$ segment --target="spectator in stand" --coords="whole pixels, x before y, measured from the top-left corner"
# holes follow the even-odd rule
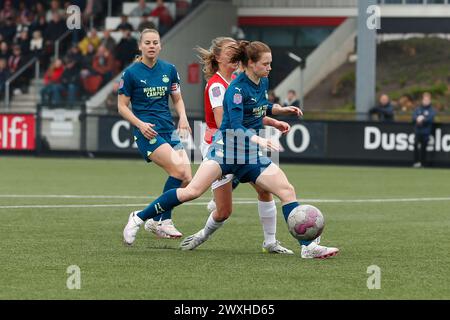
[[[30,7],[29,9],[26,4],[25,1],[20,1],[19,4],[19,8],[17,16],[21,23],[24,23],[28,25],[31,23],[33,12]]]
[[[18,38],[20,34],[24,31],[27,31],[25,32],[29,33],[29,27],[30,29],[32,15],[30,11],[27,11],[26,13],[19,16],[17,20],[18,22],[17,26],[16,27],[16,38]]]
[[[113,85],[112,91],[109,93],[105,101],[105,106],[107,110],[108,114],[118,114],[118,108],[117,104],[118,98],[118,93],[120,81],[115,81]]]
[[[44,75],[44,86],[41,90],[41,103],[45,105],[57,105],[61,102],[57,98],[60,98],[59,91],[59,86],[64,68],[62,61],[60,59],[56,59],[50,66]]]
[[[61,97],[65,92],[67,95],[67,106],[74,106],[80,89],[80,71],[79,66],[75,60],[71,60],[70,58],[65,58],[64,70],[61,76],[60,83],[55,85],[55,103],[59,103],[61,101]]]
[[[168,8],[165,5],[163,0],[157,0],[156,2],[157,4],[155,8],[151,13],[150,15],[153,16],[158,17],[159,21],[159,23],[158,30],[161,35],[165,34],[172,26],[173,24],[173,19]]]
[[[121,21],[119,25],[117,26],[116,31],[121,31],[125,30],[134,31],[134,29],[132,25],[128,22],[128,16],[123,14],[122,16],[121,14]]]
[[[83,57],[83,56],[80,51],[79,46],[75,44],[69,49],[66,55],[67,60],[74,60],[78,66],[79,67],[81,68]]]
[[[64,11],[61,7],[60,1],[56,0],[52,0],[50,3],[50,7],[48,11],[47,9],[46,15],[46,19],[48,23],[49,22],[52,20],[53,20],[55,12],[59,17],[64,17],[66,13]]]
[[[88,24],[91,17],[93,13],[93,0],[86,0],[86,3],[85,8],[82,13],[83,20],[83,24],[87,25]]]
[[[37,15],[34,20],[31,24],[29,28],[29,32],[32,34],[34,31],[39,30],[41,33],[43,35],[47,29],[47,25],[48,25],[46,20],[45,15]]]
[[[48,23],[46,30],[44,34],[45,44],[47,54],[48,53],[53,53],[54,49],[54,44],[56,40],[60,37],[66,32],[67,28],[65,21],[61,19],[61,15],[57,12],[53,12],[52,16],[52,20]]]
[[[412,118],[414,126],[415,131],[414,152],[414,167],[421,167],[427,165],[427,161],[426,157],[427,149],[429,138],[431,134],[433,126],[434,118],[436,114],[431,102],[431,93],[425,92],[422,96],[422,103],[415,110]]]
[[[30,53],[33,55],[31,56],[40,57],[43,51],[43,48],[44,40],[40,31],[39,30],[35,30],[32,35],[32,38],[30,42]]]
[[[6,59],[4,60],[8,61],[11,54],[8,43],[6,41],[2,41],[0,44],[0,59]]]
[[[144,0],[139,0],[137,7],[136,7],[130,12],[129,16],[133,16],[137,17],[141,16],[148,15],[152,12],[152,9],[148,6],[146,5],[146,1]]]
[[[35,22],[39,16],[44,16],[45,19],[46,13],[46,12],[44,4],[43,5],[42,1],[37,1],[34,5],[33,11],[35,14]]]
[[[97,51],[93,59],[93,63],[92,68],[94,72],[102,76],[102,86],[110,81],[113,75],[115,60],[113,56],[104,46],[100,46]]]
[[[0,97],[3,97],[3,95],[5,91],[5,84],[8,79],[10,76],[11,75],[7,67],[7,62],[5,59],[1,58],[0,59]],[[117,108],[117,96],[116,98],[116,110]]]
[[[100,46],[104,46],[109,52],[113,53],[115,50],[116,46],[116,42],[112,36],[110,30],[105,29],[103,32],[103,36],[101,40]]]
[[[12,54],[8,60],[8,68],[11,74],[11,75],[20,70],[24,66],[27,61],[26,57],[22,54],[21,47],[17,44],[13,46]],[[28,77],[26,73],[22,73],[21,75],[16,78],[12,84],[12,88],[14,95],[19,95],[26,91],[29,81]]]
[[[149,20],[149,15],[143,15],[141,18],[140,22],[137,29],[140,33],[141,32],[145,29],[156,29],[156,26],[154,22]]]
[[[92,17],[94,26],[95,25],[99,25],[100,23],[100,19],[105,15],[101,13],[103,13],[106,11],[103,7],[105,1],[93,0],[86,0],[86,4],[85,9],[83,12],[83,16],[85,24],[88,24]]]
[[[275,94],[274,90],[269,90],[268,95],[268,101],[272,103],[277,103],[278,105],[280,100],[279,97]]]
[[[125,68],[128,64],[134,60],[138,51],[137,43],[135,39],[131,37],[131,31],[125,28],[122,32],[122,38],[116,48],[116,58],[120,64],[120,69]]]
[[[12,74],[16,72],[24,63],[24,58],[22,54],[21,49],[19,45],[14,45],[13,47],[12,54],[9,58],[8,63],[8,68]]]
[[[64,0],[63,6],[63,10],[65,14],[66,20],[68,16],[69,16],[67,12],[67,9],[72,5],[71,1],[66,0],[65,2]]]
[[[176,21],[178,21],[184,17],[188,13],[190,6],[190,0],[177,0],[175,1],[176,9]]]
[[[23,30],[19,35],[15,43],[21,47],[21,51],[23,52],[24,56],[28,56],[30,52],[30,41],[28,32],[25,30]]]
[[[414,109],[414,103],[412,97],[408,94],[401,96],[399,100],[398,101],[399,106],[401,111],[406,112],[412,112]]]
[[[296,91],[292,89],[290,89],[287,94],[287,96],[283,103],[284,108],[285,107],[290,106],[300,107],[300,102],[298,98],[297,97]]]
[[[67,19],[69,16],[68,12],[67,14],[67,9],[72,5],[71,1],[65,0],[67,1],[64,1],[62,6],[64,13],[64,19],[68,20]]]
[[[33,8],[32,11],[33,11],[35,15],[35,19],[39,16],[44,16],[44,18],[47,14],[44,4],[43,5],[42,1],[37,1],[33,4]]]
[[[4,24],[0,26],[0,32],[2,35],[5,41],[11,44],[14,40],[14,38],[16,34],[16,25],[13,17],[7,17]]]
[[[369,110],[369,117],[371,121],[373,117],[373,115],[377,115],[378,120],[381,121],[390,122],[394,120],[394,110],[389,97],[387,94],[382,94],[379,99],[379,105],[374,107]]]
[[[81,73],[80,71],[81,78],[85,78],[92,74],[94,72],[92,68],[93,63],[93,59],[95,55],[96,52],[93,45],[89,43],[87,50],[88,48],[87,54],[82,56],[81,67]]]
[[[14,19],[16,15],[16,11],[13,6],[11,0],[5,0],[3,6],[2,10],[0,12],[0,21],[4,21],[8,19],[9,18]]]
[[[92,28],[83,39],[79,44],[80,52],[81,50],[82,55],[86,55],[88,53],[88,49],[89,45],[93,46],[94,51],[96,51],[99,46],[100,46],[101,40],[98,36],[95,28]]]

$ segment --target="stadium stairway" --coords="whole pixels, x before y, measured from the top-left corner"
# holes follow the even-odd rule
[[[355,18],[347,18],[347,20],[334,30],[332,34],[315,49],[306,59],[306,66],[304,70],[304,77],[302,82],[300,67],[295,68],[288,77],[285,78],[275,89],[275,94],[280,97],[285,97],[290,89],[297,90],[303,81],[304,87],[303,92],[304,97],[309,92],[331,73],[348,61],[350,55],[354,53],[357,22]]]
[[[10,99],[10,111],[20,113],[24,112],[25,113],[35,112],[37,107],[37,103],[39,103],[40,99],[40,90],[43,85],[43,79],[32,79],[29,86],[27,91],[17,95],[12,92]],[[4,110],[4,99],[2,99],[1,104],[1,109]]]

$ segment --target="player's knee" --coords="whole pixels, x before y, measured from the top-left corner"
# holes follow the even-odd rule
[[[174,172],[172,174],[173,177],[180,180],[185,184],[189,183],[192,179],[192,175],[190,171],[182,167],[176,167],[174,170]]]
[[[200,189],[193,187],[189,187],[189,186],[185,188],[184,195],[184,201],[190,201],[195,199],[201,196],[201,190],[198,190]]]
[[[294,187],[290,184],[287,184],[281,188],[279,192],[279,197],[282,202],[289,202],[294,201],[296,200],[296,196]]]
[[[191,172],[186,170],[182,180],[185,185],[189,184],[192,180],[192,174]]]
[[[272,194],[270,192],[262,191],[258,191],[258,200],[264,202],[269,202],[273,200]]]
[[[228,219],[232,212],[232,206],[230,205],[223,205],[225,206],[218,205],[216,208],[216,210],[214,216],[214,220],[218,222],[221,222],[226,220],[227,219]]]

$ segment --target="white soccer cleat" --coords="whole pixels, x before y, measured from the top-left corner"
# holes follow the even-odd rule
[[[124,229],[123,233],[124,243],[128,245],[132,245],[135,240],[137,232],[138,232],[139,228],[144,222],[144,221],[137,216],[138,211],[133,211],[129,216],[128,222]]]
[[[149,219],[145,222],[144,229],[148,232],[153,233],[155,234],[157,238],[170,238],[170,236],[160,230],[160,225],[161,225],[160,221],[156,221],[153,219]]]
[[[276,242],[266,245],[267,244],[263,243],[262,252],[265,253],[284,254],[286,254],[291,255],[295,253],[293,251],[282,246],[280,242],[277,239]]]
[[[168,219],[161,221],[160,225],[157,228],[157,234],[159,234],[164,238],[176,239],[181,237],[184,235],[179,231],[177,230],[173,223],[172,219]]]
[[[321,246],[314,241],[307,246],[303,245],[302,244],[301,253],[301,257],[307,259],[313,258],[318,259],[324,259],[332,257],[337,255],[339,251],[339,248]]]
[[[155,221],[155,220],[151,218],[146,221],[144,225],[144,229],[149,232],[156,233],[157,229],[157,228],[159,225],[159,221]]]
[[[216,204],[214,199],[212,199],[212,201],[211,199],[207,205],[207,209],[211,214],[215,209],[216,211]]]
[[[321,238],[321,236],[318,236],[317,238],[312,241],[316,243],[319,244],[320,244]]]
[[[181,242],[180,247],[181,250],[193,250],[207,240],[208,240],[209,237],[205,237],[204,235],[204,231],[202,228],[201,230],[194,234],[187,237]]]

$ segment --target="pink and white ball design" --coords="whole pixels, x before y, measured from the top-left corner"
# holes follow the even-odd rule
[[[289,231],[293,237],[299,240],[313,240],[320,236],[324,228],[325,223],[323,215],[319,209],[311,205],[300,205],[292,210],[288,217],[287,223]]]

